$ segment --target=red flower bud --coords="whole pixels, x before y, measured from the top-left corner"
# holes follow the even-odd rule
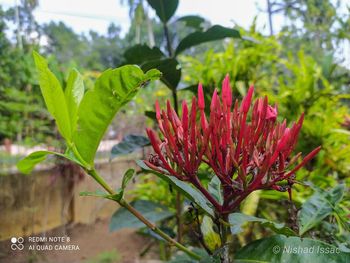
[[[287,191],[291,193],[290,189],[294,183],[293,174],[308,162],[319,152],[321,148],[317,148],[310,153],[298,164],[298,160],[301,154],[292,155],[304,118],[303,113],[298,121],[288,127],[285,120],[281,123],[277,122],[278,111],[276,106],[269,105],[267,97],[259,99],[255,102],[251,111],[254,88],[250,87],[239,108],[237,100],[232,110],[232,91],[230,87],[228,75],[223,82],[221,100],[215,88],[210,105],[210,117],[208,121],[205,115],[205,106],[203,88],[200,83],[198,87],[198,100],[193,98],[190,113],[185,100],[182,104],[182,116],[181,120],[172,108],[168,100],[167,105],[167,113],[160,111],[159,105],[156,101],[156,115],[163,139],[159,140],[153,131],[149,129],[146,130],[155,153],[146,164],[151,168],[161,172],[165,171],[181,180],[190,182],[205,195],[219,213],[231,213],[247,195],[253,191],[260,189],[274,189],[278,191]],[[221,182],[224,193],[224,201],[222,205],[217,202],[201,184],[197,176],[199,167],[204,162],[209,166]],[[286,187],[276,184],[282,181],[286,183]],[[200,119],[196,119],[199,112]]]

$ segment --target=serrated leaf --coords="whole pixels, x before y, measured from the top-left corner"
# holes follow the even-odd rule
[[[157,15],[159,18],[163,23],[167,23],[169,20],[174,14],[178,6],[179,2],[178,0],[147,0],[147,1],[151,7],[155,10]]]
[[[176,49],[175,54],[176,55],[177,55],[187,49],[200,44],[211,41],[220,40],[226,38],[239,38],[241,37],[239,31],[234,29],[229,28],[218,25],[214,25],[204,32],[200,31],[195,32],[188,35],[183,39],[181,40]]]
[[[168,208],[160,204],[151,201],[145,200],[138,200],[131,203],[131,207],[132,206],[146,218],[153,223],[155,223],[170,217],[174,215]],[[123,228],[137,228],[144,227],[144,224],[140,221],[125,208],[121,207],[114,213],[111,219],[110,224],[110,231],[116,231]]]
[[[285,226],[285,224],[281,223],[277,223],[270,220],[265,219],[247,215],[240,213],[233,213],[229,215],[229,222],[231,226],[230,229],[231,229],[231,233],[235,235],[240,233],[244,231],[243,226],[248,222],[255,222],[261,224],[262,226],[270,228],[273,231],[278,234],[283,234],[287,236],[295,236],[296,234],[293,230]]]
[[[274,236],[254,241],[244,247],[235,253],[234,262],[241,263],[250,263],[254,262],[259,263],[287,263],[291,262],[308,263],[327,263],[350,262],[350,254],[342,252],[338,248],[318,240],[306,238],[292,237],[288,237],[281,235],[276,235]]]
[[[73,136],[73,141],[80,155],[88,164],[92,165],[98,146],[106,130],[113,118],[120,108],[132,99],[136,94],[140,87],[148,81],[158,77],[161,73],[156,70],[148,71],[145,75],[138,66],[127,65],[113,70],[106,70],[96,81],[94,88],[86,92],[80,104],[78,111],[78,127]]]

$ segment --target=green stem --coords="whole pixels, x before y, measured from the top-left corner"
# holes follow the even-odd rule
[[[222,223],[220,219],[219,220],[220,227],[221,233],[221,239],[222,245],[224,249],[222,255],[222,262],[225,263],[230,263],[229,253],[229,249],[227,245],[227,237],[229,233],[228,229],[227,224]],[[226,222],[228,221],[228,217],[227,215],[223,215],[222,221]]]
[[[149,228],[154,232],[160,236],[170,244],[175,246],[179,249],[183,251],[191,257],[195,259],[199,260],[201,257],[173,239],[155,225],[147,219],[133,207],[122,198],[121,200],[117,201],[119,205],[125,208],[142,222]],[[115,192],[105,181],[97,172],[95,169],[89,169],[91,170],[87,170],[88,174],[92,176],[109,194],[113,195],[117,194]]]

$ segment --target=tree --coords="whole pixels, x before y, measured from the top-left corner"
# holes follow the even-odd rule
[[[350,34],[344,32],[349,32],[350,26],[349,20],[350,15],[340,15],[341,1],[321,0],[277,0],[273,1],[269,1],[270,5],[270,14],[282,13],[289,23],[282,29],[288,36],[288,41],[292,40],[293,38],[297,40],[296,44],[299,46],[308,43],[310,53],[316,54],[323,50],[324,51],[333,52],[338,46],[340,41],[344,39],[350,39]]]
[[[0,76],[0,140],[7,138],[21,140],[25,137],[30,137],[34,139],[40,138],[43,134],[51,134],[49,127],[49,121],[46,111],[42,111],[42,100],[39,92],[35,85],[34,77],[35,77],[33,62],[28,52],[32,47],[26,44],[23,49],[13,46],[5,34],[6,28],[6,21],[8,21],[8,14],[0,8],[0,69],[1,67]]]

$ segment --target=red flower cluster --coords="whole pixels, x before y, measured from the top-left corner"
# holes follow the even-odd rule
[[[237,99],[233,105],[232,98],[232,93],[228,75],[223,81],[221,99],[215,89],[211,102],[209,120],[206,116],[203,89],[201,83],[198,88],[198,100],[193,96],[190,112],[185,101],[182,105],[182,119],[180,119],[168,101],[166,111],[161,111],[156,101],[156,115],[159,127],[164,139],[160,140],[152,129],[147,129],[147,133],[156,154],[151,156],[150,160],[145,162],[149,167],[162,173],[167,173],[181,180],[190,182],[205,195],[219,213],[229,213],[236,209],[242,200],[253,191],[260,189],[274,189],[280,191],[288,191],[294,182],[294,173],[298,170],[317,154],[321,148],[317,148],[307,155],[302,161],[298,163],[301,153],[291,156],[297,142],[299,132],[302,126],[304,116],[302,115],[298,121],[287,128],[285,119],[282,123],[277,122],[277,107],[269,105],[267,97],[256,100],[250,113],[254,88],[250,87],[247,94],[239,105]],[[199,165],[204,162],[209,166],[220,180],[223,190],[224,204],[219,204],[202,185],[197,176]],[[276,184],[282,181],[287,181],[287,186]]]

